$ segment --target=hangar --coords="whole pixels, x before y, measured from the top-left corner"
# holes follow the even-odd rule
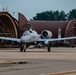
[[[58,36],[58,29],[61,28],[61,37],[65,37],[76,36],[76,21],[73,20],[69,21],[36,21],[32,20],[28,21],[23,14],[19,13],[19,16],[18,21],[11,15],[7,12],[0,12],[0,36],[12,37],[16,38],[20,38],[22,35],[22,34],[27,28],[26,29],[27,24],[30,24],[33,28],[34,29],[40,34],[43,30],[50,30],[53,34],[53,38],[57,38]],[[0,41],[0,46],[2,43],[2,41]],[[74,41],[76,40],[72,40],[72,44]],[[5,45],[8,43],[6,42],[4,45]]]
[[[18,38],[18,21],[8,13],[6,12],[0,12],[0,36],[10,37],[17,38]],[[4,44],[6,47],[8,42],[9,43],[8,41],[4,42],[0,40],[0,45],[2,45],[1,48],[3,46],[4,48]]]
[[[27,21],[27,19],[24,17],[24,15],[21,14],[19,14],[19,16],[20,18],[19,18],[19,26],[20,26],[20,30],[23,31],[22,33],[20,32],[20,34],[22,34],[26,30],[26,25],[29,23],[30,25],[32,25],[33,29],[35,29],[40,34],[43,30],[48,30],[51,31],[53,33],[53,37],[52,38],[58,38],[58,29],[61,28],[61,37],[71,37],[71,36],[76,36],[76,21],[75,20],[71,20],[71,21],[41,21],[41,20],[40,21],[30,20],[30,21]],[[75,40],[70,40],[70,43],[72,43],[75,42]],[[25,22],[22,21],[25,21]],[[22,36],[22,35],[19,35]],[[25,23],[26,22],[26,23]]]
[[[8,13],[6,12],[0,12],[0,35],[3,34],[1,35],[7,34],[4,36],[8,36],[9,35],[11,37],[18,37],[18,33],[17,28],[18,24],[17,20]]]

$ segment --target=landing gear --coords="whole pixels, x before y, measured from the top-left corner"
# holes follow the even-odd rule
[[[49,53],[51,50],[51,44],[49,43],[47,49]]]
[[[26,44],[21,43],[20,46],[20,52],[24,52],[22,51],[26,52]]]
[[[24,52],[26,52],[26,48],[24,48]]]
[[[20,52],[23,52],[23,48],[24,47],[20,46]]]
[[[20,52],[24,52],[22,51],[26,52],[26,48],[23,46],[20,47]]]

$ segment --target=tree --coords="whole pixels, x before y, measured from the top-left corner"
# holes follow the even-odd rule
[[[50,10],[52,11],[47,11],[39,13],[37,13],[35,17],[32,18],[35,20],[66,20],[66,15],[64,11],[59,12],[58,10],[54,11]]]
[[[76,20],[76,9],[74,9],[72,10],[68,13],[68,20]]]
[[[66,20],[67,18],[67,13],[66,15],[64,11],[61,11],[59,15],[59,20]]]
[[[35,17],[32,18],[35,20],[49,20],[50,18],[49,12],[47,11],[45,12],[37,13]]]

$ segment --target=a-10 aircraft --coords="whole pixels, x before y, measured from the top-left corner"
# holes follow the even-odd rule
[[[25,31],[20,39],[18,38],[14,38],[4,37],[0,37],[0,39],[5,40],[15,41],[20,43],[20,49],[21,53],[23,50],[25,52],[27,48],[31,47],[29,46],[27,46],[27,44],[33,44],[31,45],[35,44],[33,45],[39,45],[39,43],[43,45],[44,44],[49,45],[49,42],[60,41],[61,40],[65,40],[76,39],[75,35],[74,37],[58,38],[51,38],[52,36],[52,32],[47,30],[42,31],[42,32],[43,33],[39,34],[34,30],[30,27],[30,29]],[[50,52],[50,46],[48,46],[48,52]],[[26,44],[26,47],[25,46]]]

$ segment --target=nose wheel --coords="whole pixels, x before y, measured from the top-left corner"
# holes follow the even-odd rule
[[[20,52],[24,52],[22,51],[26,52],[26,44],[22,44],[21,42],[20,47]]]
[[[49,43],[47,47],[48,52],[52,51],[51,50],[51,44]]]
[[[24,52],[22,51],[26,52],[26,48],[23,46],[20,47],[20,52]]]
[[[51,50],[51,47],[50,46],[47,48],[48,52],[52,51]]]

